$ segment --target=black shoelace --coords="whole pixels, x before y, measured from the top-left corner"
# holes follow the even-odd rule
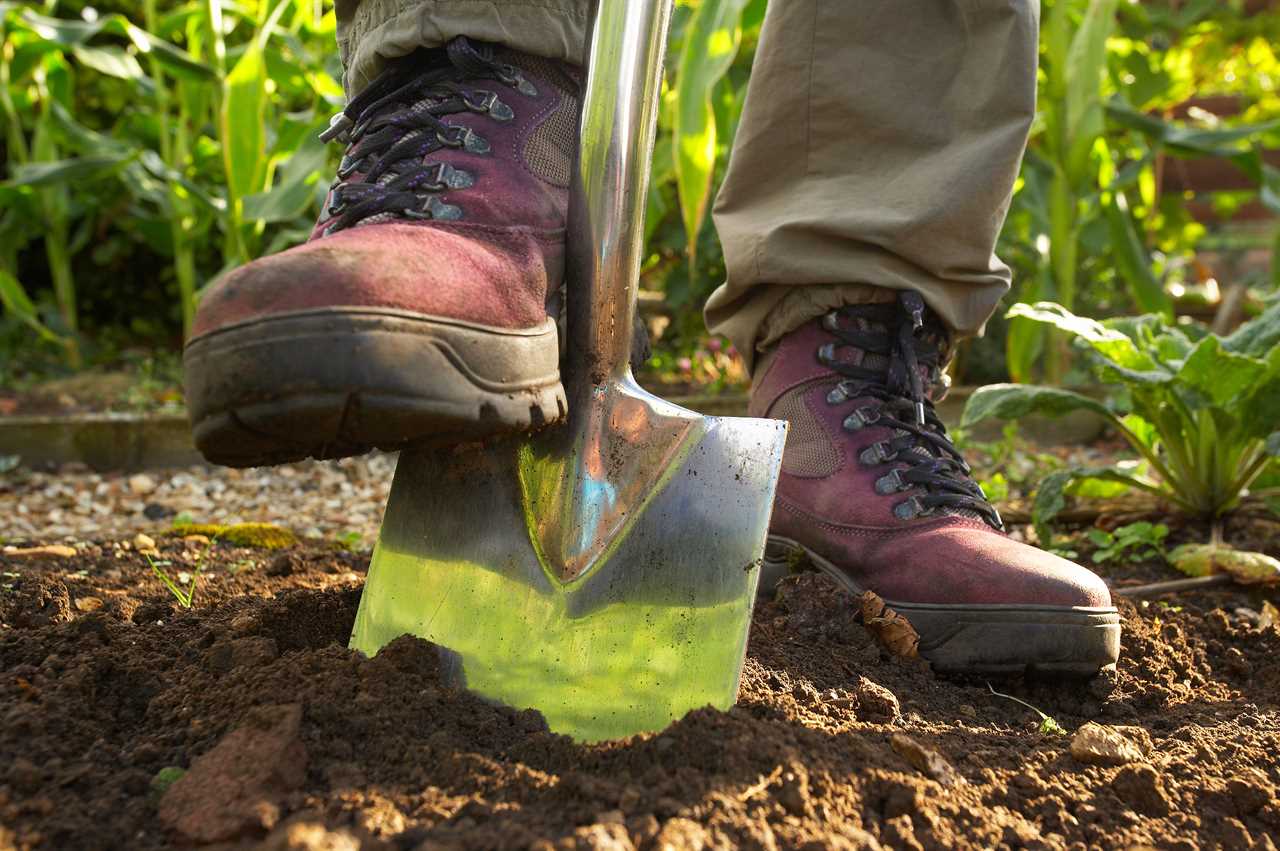
[[[335,217],[325,230],[326,235],[382,214],[412,219],[457,220],[464,214],[458,206],[443,202],[438,193],[474,186],[474,175],[443,162],[429,162],[426,158],[434,152],[450,148],[483,154],[489,151],[489,143],[469,128],[448,123],[443,116],[469,112],[484,113],[500,121],[512,120],[515,113],[492,92],[475,86],[479,80],[495,80],[533,97],[538,91],[515,67],[494,60],[491,46],[475,44],[460,36],[443,48],[400,61],[384,73],[335,117],[321,138],[348,143],[330,199],[329,215]],[[361,182],[344,182],[357,171],[364,174]]]
[[[823,345],[818,352],[818,361],[845,378],[828,393],[828,403],[841,404],[854,399],[874,399],[882,403],[859,406],[844,419],[844,429],[853,431],[872,424],[892,429],[892,438],[869,445],[858,458],[866,466],[898,464],[875,482],[877,493],[911,493],[908,498],[894,505],[895,516],[905,520],[936,511],[955,511],[975,514],[995,529],[1004,530],[1000,515],[971,476],[971,470],[951,441],[923,387],[922,368],[932,372],[939,368],[943,346],[929,343],[917,348],[918,336],[924,326],[925,305],[919,293],[902,290],[897,304],[845,307],[824,317],[824,328],[841,342]],[[837,359],[840,346],[855,347],[872,356],[872,361],[884,367],[857,365]],[[868,322],[872,330],[851,328],[849,320],[855,316]]]

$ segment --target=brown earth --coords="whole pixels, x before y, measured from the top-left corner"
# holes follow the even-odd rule
[[[1259,626],[1257,613],[1280,596],[1231,588],[1204,590],[1143,605],[1124,604],[1124,653],[1117,671],[1088,682],[996,682],[996,688],[1040,708],[1067,731],[1054,734],[1031,709],[991,692],[985,682],[937,679],[923,663],[891,658],[856,621],[854,601],[817,575],[793,577],[757,609],[739,705],[730,712],[697,710],[662,733],[585,748],[546,731],[539,715],[500,708],[441,686],[432,646],[404,637],[370,661],[345,648],[368,558],[315,545],[277,553],[215,545],[206,555],[193,609],[180,608],[138,552],[106,543],[72,556],[0,561],[0,849],[154,849],[212,842],[208,847],[346,851],[350,849],[633,848],[1274,848],[1280,828],[1280,629]],[[1100,766],[1072,753],[1072,734],[1093,720],[1119,756]],[[169,572],[194,571],[205,544],[174,539],[159,543]]]

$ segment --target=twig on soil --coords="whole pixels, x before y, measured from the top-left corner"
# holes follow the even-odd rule
[[[1111,589],[1112,593],[1118,596],[1137,598],[1144,598],[1157,596],[1167,593],[1205,588],[1231,584],[1233,580],[1230,574],[1221,573],[1208,576],[1169,580],[1136,586],[1118,587]]]
[[[988,687],[993,695],[1013,701],[1030,709],[1040,716],[1041,722],[1039,730],[1042,735],[1066,735],[1067,731],[1052,717],[1033,705],[1014,696],[999,692],[988,682]]]

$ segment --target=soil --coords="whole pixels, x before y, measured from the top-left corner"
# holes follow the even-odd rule
[[[172,537],[150,557],[173,575],[200,569],[193,607],[180,607],[142,554],[118,544],[90,544],[71,557],[0,560],[0,849],[169,848],[355,849],[650,848],[1274,848],[1280,827],[1280,631],[1258,615],[1280,595],[1228,586],[1137,604],[1122,602],[1125,647],[1117,670],[1086,682],[994,682],[995,688],[1047,713],[1064,733],[1018,702],[993,694],[986,682],[937,678],[923,662],[892,657],[857,622],[854,600],[818,575],[790,577],[758,607],[738,706],[728,712],[697,710],[659,734],[586,747],[549,733],[537,712],[506,709],[442,686],[433,646],[406,636],[368,660],[346,649],[368,558],[318,543],[273,553]],[[1111,765],[1073,755],[1072,735],[1090,721],[1121,741]],[[1148,579],[1150,568],[1118,568],[1116,582]]]

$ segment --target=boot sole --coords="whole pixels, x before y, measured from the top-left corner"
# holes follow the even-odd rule
[[[389,451],[425,446],[443,446],[533,430],[562,420],[568,405],[560,379],[558,334],[553,319],[533,329],[503,329],[403,311],[344,307],[297,312],[228,326],[192,340],[184,350],[185,389],[197,448],[212,463],[234,467],[271,465],[311,458],[328,459],[362,454],[376,448]]]
[[[964,605],[909,603],[885,599],[885,604],[908,619],[920,636],[919,653],[940,673],[973,674],[992,676],[1036,675],[1090,677],[1115,666],[1119,655],[1121,627],[1116,608],[992,604]],[[772,589],[781,578],[808,563],[857,596],[865,591],[831,562],[788,538],[769,536],[760,587]]]

